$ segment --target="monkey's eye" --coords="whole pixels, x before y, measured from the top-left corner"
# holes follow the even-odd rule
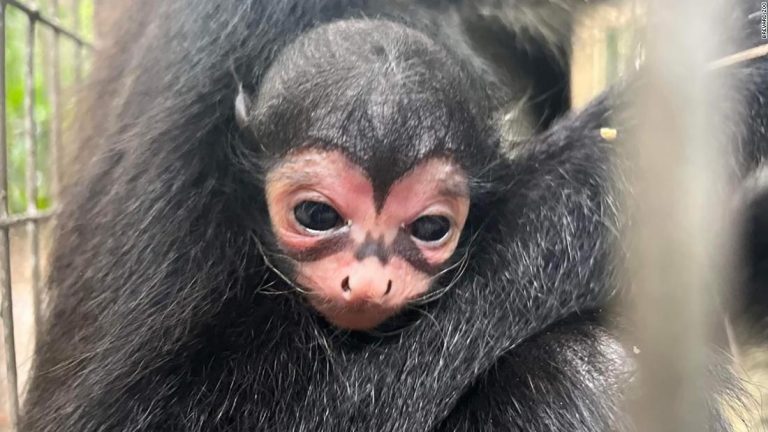
[[[343,224],[343,219],[335,209],[329,205],[321,202],[313,201],[301,201],[294,209],[294,215],[297,222],[306,229],[320,232],[327,231],[340,226]]]
[[[412,237],[424,242],[436,242],[442,239],[449,233],[451,226],[450,220],[444,216],[429,215],[427,216],[423,216],[417,219],[409,225],[409,231]]]

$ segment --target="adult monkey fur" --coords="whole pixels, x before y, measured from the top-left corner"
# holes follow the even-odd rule
[[[599,128],[611,124],[616,94],[603,96],[584,111],[555,122],[546,132],[517,144],[510,158],[502,157],[496,113],[518,104],[518,82],[540,83],[530,64],[562,77],[561,51],[545,22],[517,22],[514,3],[499,16],[486,14],[492,4],[428,1],[418,4],[376,2],[147,0],[123,4],[107,50],[96,58],[85,146],[98,154],[68,194],[54,249],[46,325],[39,331],[36,358],[22,422],[26,431],[152,430],[165,431],[266,430],[282,431],[629,430],[618,408],[631,374],[631,357],[594,315],[616,295],[616,263],[611,255],[620,218],[614,211],[614,145],[601,139]],[[316,182],[355,172],[369,184],[353,189],[374,204],[369,214],[389,215],[387,202],[399,182],[433,162],[449,170],[468,193],[468,213],[451,258],[429,261],[428,252],[399,248],[384,234],[327,244],[309,258],[282,238],[271,206],[288,202],[268,193],[272,175],[288,163],[311,166],[300,158],[304,151],[317,152],[313,160],[344,172],[315,172]],[[405,284],[380,282],[377,299],[393,296],[417,275],[429,275],[415,298],[405,296],[373,321],[352,306],[337,313],[344,295],[360,286],[350,279],[324,298],[338,307],[325,310],[311,299],[331,284],[324,280],[302,283],[302,269],[346,253],[343,271],[380,261],[376,274]],[[753,169],[765,153],[768,76],[764,62],[754,62],[732,71],[747,98],[733,143],[743,172]],[[518,116],[518,127],[536,130],[536,121],[563,110],[562,98],[545,94]],[[711,430],[728,430],[717,403],[713,403]],[[500,39],[525,49],[498,52]],[[452,227],[459,230],[463,206],[457,204]],[[417,181],[412,186],[426,195],[435,190]],[[370,333],[346,332],[337,328],[376,329]],[[364,216],[366,231],[382,227]],[[338,229],[332,213],[321,207],[331,226]],[[363,310],[376,302],[366,293]]]

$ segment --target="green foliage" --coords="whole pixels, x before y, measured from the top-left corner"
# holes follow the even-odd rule
[[[11,6],[6,6],[6,62],[5,66],[8,175],[9,210],[13,213],[23,212],[27,207],[26,179],[28,134],[27,130],[25,100],[27,59],[28,53],[28,36],[30,21],[27,15]],[[55,33],[39,21],[36,25],[34,57],[34,116],[36,123],[36,134],[38,190],[37,206],[41,209],[49,208],[51,204],[51,128],[53,112],[51,104],[52,80],[51,68],[53,60],[51,53]],[[67,102],[83,69],[82,59],[88,54],[87,49],[81,50],[81,55],[77,55],[77,44],[62,35],[58,40],[62,106],[64,111],[72,108]],[[92,39],[93,0],[60,0],[58,21],[66,28],[71,29],[88,40]],[[50,2],[38,2],[42,14],[48,17],[54,16]],[[61,119],[67,119],[66,112],[61,112]]]

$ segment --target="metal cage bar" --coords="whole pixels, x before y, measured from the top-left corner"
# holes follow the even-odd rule
[[[17,226],[26,226],[29,245],[29,262],[31,273],[31,288],[33,292],[34,325],[39,326],[43,301],[41,287],[40,223],[55,217],[55,207],[43,210],[38,209],[38,166],[39,158],[38,123],[35,117],[36,89],[35,85],[37,44],[36,39],[41,28],[46,28],[51,36],[44,39],[47,59],[45,82],[51,111],[49,132],[50,160],[50,195],[55,203],[59,196],[61,184],[60,171],[61,149],[63,142],[63,128],[62,79],[60,55],[61,38],[68,39],[75,47],[75,82],[80,84],[83,76],[82,61],[84,50],[92,49],[92,45],[80,36],[79,1],[73,1],[75,29],[68,29],[59,23],[59,0],[49,0],[51,16],[43,15],[36,7],[17,0],[0,0],[0,88],[0,291],[2,298],[0,305],[0,314],[2,318],[7,379],[6,388],[11,431],[18,431],[19,413],[19,382],[14,335],[14,329],[9,230]],[[8,198],[7,116],[5,78],[6,28],[4,19],[9,6],[27,15],[26,51],[24,61],[24,135],[26,170],[25,175],[27,206],[23,214],[10,214]]]
[[[3,225],[0,229],[0,270],[0,289],[2,289],[2,317],[7,381],[6,386],[9,415],[12,429],[16,430],[18,423],[18,413],[19,409],[16,356],[14,335],[13,308],[12,302],[9,233],[8,227]],[[7,134],[6,111],[5,61],[6,31],[6,6],[5,2],[0,2],[0,70],[3,74],[0,78],[0,219],[6,219],[8,215],[7,182]]]
[[[50,75],[48,78],[49,85],[48,90],[51,108],[50,143],[50,159],[51,195],[54,200],[58,199],[61,185],[60,171],[59,167],[62,142],[62,126],[61,117],[62,109],[61,86],[60,53],[60,33],[54,30],[51,37],[48,41],[49,54],[50,52],[49,67]],[[54,17],[59,15],[59,4],[58,0],[49,0],[49,6]]]
[[[38,155],[38,128],[35,116],[35,100],[36,94],[35,81],[36,20],[30,15],[28,26],[25,77],[25,90],[24,94],[26,134],[26,181],[27,215],[31,217],[27,222],[27,226],[29,246],[29,262],[31,274],[31,287],[33,294],[33,300],[34,322],[37,329],[39,325],[41,315],[40,268],[39,245],[39,232],[38,219],[34,217],[37,213],[38,185],[37,165]]]
[[[14,7],[27,15],[32,19],[39,22],[43,25],[50,28],[62,36],[65,37],[82,46],[92,48],[92,45],[74,31],[69,30],[59,23],[58,18],[54,18],[41,14],[37,8],[26,4],[18,0],[0,0],[3,4]]]

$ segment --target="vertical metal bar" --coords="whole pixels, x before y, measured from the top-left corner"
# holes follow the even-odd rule
[[[723,132],[713,119],[724,118],[717,113],[716,96],[725,93],[707,70],[707,62],[715,51],[714,35],[723,33],[722,22],[715,25],[717,14],[714,2],[695,0],[650,0],[649,4],[646,60],[641,88],[634,96],[640,124],[628,150],[633,170],[630,175],[634,196],[629,199],[633,219],[628,238],[630,280],[633,290],[631,315],[634,319],[634,341],[639,349],[638,368],[642,397],[630,410],[638,431],[671,432],[698,432],[708,429],[707,397],[713,397],[708,370],[708,349],[713,340],[715,297],[719,288],[728,284],[730,247],[724,192],[729,178],[723,161],[727,160],[723,146],[717,139]]]
[[[27,37],[27,50],[25,76],[25,92],[24,97],[25,111],[27,156],[26,161],[26,184],[27,214],[33,216],[37,214],[38,183],[37,166],[37,126],[35,118],[35,62],[36,20],[35,16],[30,16]],[[31,275],[31,287],[33,294],[34,323],[37,329],[40,322],[42,301],[40,287],[39,237],[38,221],[33,219],[27,225],[29,248],[29,255]]]
[[[50,49],[50,60],[49,94],[52,116],[50,126],[50,168],[51,172],[50,191],[54,205],[58,202],[61,184],[60,171],[60,163],[62,140],[62,128],[61,115],[62,111],[61,100],[60,54],[60,34],[51,28]],[[49,9],[54,18],[58,19],[59,15],[59,4],[58,0],[49,0]]]
[[[12,301],[10,255],[8,228],[0,228],[0,288],[2,292],[1,312],[2,316],[7,379],[8,408],[10,417],[11,427],[14,432],[18,429],[18,415],[19,409],[16,358]],[[5,29],[6,19],[6,6],[4,2],[0,2],[0,218],[8,217],[7,184],[7,134],[5,69],[6,65],[5,59],[6,33]]]

